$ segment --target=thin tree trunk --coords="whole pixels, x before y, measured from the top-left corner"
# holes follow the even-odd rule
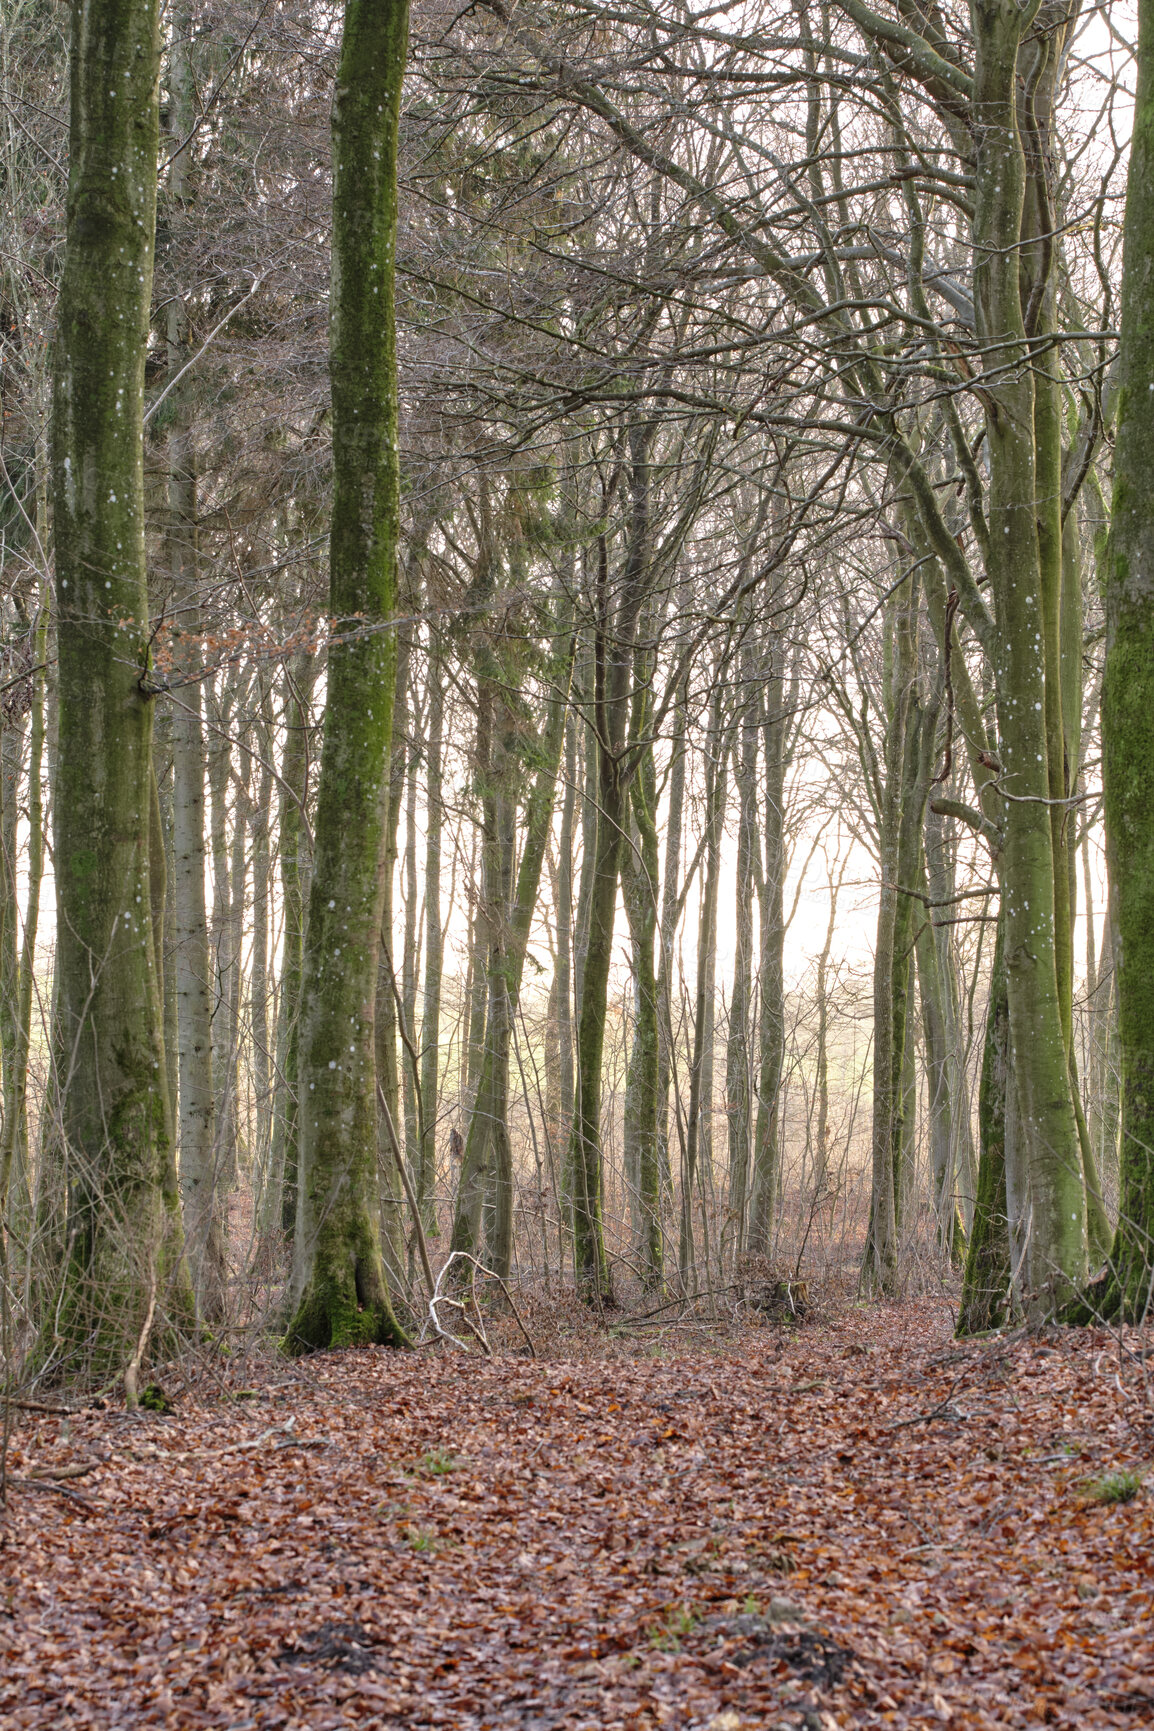
[[[664,1252],[661,1221],[661,1176],[658,1155],[658,1080],[659,1012],[656,965],[658,853],[656,769],[652,744],[647,742],[630,792],[634,828],[630,846],[623,853],[622,884],[632,943],[636,1001],[626,1085],[625,1153],[636,1251],[646,1292],[660,1291],[664,1281]],[[648,665],[639,668],[635,684],[633,736],[638,739],[649,730]]]
[[[512,880],[513,851],[511,827],[516,809],[508,795],[503,755],[511,751],[516,737],[511,714],[507,719],[482,782],[485,811],[485,918],[489,934],[489,991],[484,1050],[476,1097],[470,1119],[456,1202],[451,1249],[475,1254],[480,1237],[482,1203],[491,1183],[492,1209],[486,1234],[486,1260],[496,1273],[507,1277],[511,1267],[513,1214],[512,1168],[507,1119],[513,1017],[517,1014],[526,953],[551,826],[564,737],[572,651],[570,646],[556,661],[554,686],[526,813],[525,835],[514,888]]]
[[[272,798],[270,700],[268,690],[262,688],[256,728],[260,759],[256,797],[252,815],[252,951],[249,990],[249,1019],[255,1128],[252,1161],[257,1194],[262,1197],[268,1180],[271,1119],[271,1053],[268,1022],[270,987],[269,947],[271,858],[270,854]]]
[[[696,1288],[696,1254],[693,1223],[694,1194],[698,1181],[705,1185],[704,1167],[712,1158],[713,991],[715,976],[717,912],[720,873],[721,835],[726,797],[726,760],[728,741],[722,709],[722,683],[716,686],[705,750],[705,792],[706,858],[699,913],[693,1047],[679,1234],[679,1274],[684,1292]]]
[[[189,1255],[198,1303],[203,1314],[215,1320],[223,1314],[227,1258],[217,1198],[217,1148],[212,1039],[214,997],[205,890],[205,744],[201,707],[201,655],[199,611],[190,599],[187,636],[180,649],[180,667],[187,682],[180,689],[173,717],[173,774],[174,874],[172,895],[175,950],[180,1167]],[[182,594],[190,594],[192,518],[188,516],[187,490],[174,468],[173,477],[181,482],[181,514],[174,524],[174,563],[179,562]]]
[[[420,756],[419,745],[420,716],[414,690],[411,706],[411,733],[405,784],[405,847],[403,861],[404,905],[405,912],[400,976],[401,1006],[403,1020],[402,1103],[406,1160],[414,1188],[419,1185],[422,1154],[417,1092],[419,1080],[413,1060],[417,1040],[416,1017],[420,939],[420,892],[417,868],[417,787]]]
[[[443,813],[442,770],[444,720],[444,671],[439,653],[434,648],[428,663],[429,708],[426,781],[425,939],[425,973],[421,1028],[421,1090],[424,1120],[416,1192],[427,1232],[434,1237],[438,1232],[436,1196],[436,1146],[439,1075],[440,1017],[443,964],[443,938],[440,890]]]
[[[659,1022],[657,1101],[658,1105],[658,1160],[662,1192],[671,1192],[671,1163],[669,1149],[669,1095],[675,1055],[672,1004],[672,984],[674,973],[674,948],[681,907],[680,876],[686,769],[687,691],[684,680],[674,698],[671,735],[668,809],[666,819],[665,850],[659,934],[659,957],[657,987]]]
[[[268,1233],[277,1219],[287,1241],[295,1236],[299,1189],[299,1021],[305,911],[311,855],[306,817],[310,776],[309,730],[312,692],[317,669],[316,657],[302,650],[289,663],[289,688],[284,707],[284,740],[279,783],[278,824],[283,915],[282,961],[277,1032],[277,1085],[274,1105],[272,1168],[264,1226]]]
[[[409,674],[412,650],[412,635],[407,629],[398,633],[391,752],[388,768],[382,875],[382,908],[378,950],[375,1008],[375,1053],[377,1078],[394,1129],[401,1124],[401,1076],[398,1048],[398,1022],[393,958],[395,951],[394,893],[396,883],[400,820],[407,746]],[[377,1130],[381,1240],[386,1274],[399,1288],[404,1282],[406,1263],[405,1196],[393,1149],[392,1136],[383,1113],[378,1113]]]
[[[6,1219],[13,1183],[24,1206],[31,1203],[33,1185],[29,1162],[27,1096],[35,972],[35,953],[44,862],[43,776],[46,711],[46,673],[48,649],[49,593],[44,587],[33,631],[33,668],[27,798],[29,827],[26,907],[18,970],[17,1000],[8,1093],[5,1102],[3,1141],[0,1151],[0,1223]]]
[[[738,747],[735,753],[735,777],[739,805],[736,867],[734,980],[730,1004],[726,1073],[726,1105],[728,1124],[730,1209],[733,1251],[736,1257],[744,1250],[750,1173],[753,1099],[750,1030],[753,989],[753,909],[758,843],[757,825],[758,698],[753,645],[748,635],[741,652],[741,711]]]
[[[749,1214],[748,1247],[755,1254],[768,1255],[772,1247],[780,1171],[779,1124],[785,1029],[784,992],[784,892],[786,859],[785,800],[786,736],[784,650],[776,633],[769,647],[767,677],[763,688],[761,724],[764,768],[763,863],[759,870],[759,1070]]]

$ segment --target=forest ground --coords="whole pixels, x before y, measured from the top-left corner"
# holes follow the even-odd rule
[[[1100,1502],[1115,1473],[1154,1467],[1153,1338],[1070,1331],[955,1343],[948,1304],[926,1300],[893,1307],[851,1307],[795,1329],[739,1324],[663,1333],[659,1344],[590,1331],[550,1337],[547,1358],[366,1350],[290,1363],[269,1359],[199,1374],[167,1415],[88,1409],[68,1417],[23,1411],[8,1443],[8,1507],[0,1515],[0,1724],[7,1728],[62,1726],[515,1728],[800,1727],[1154,1727],[1154,1483],[1125,1502]]]

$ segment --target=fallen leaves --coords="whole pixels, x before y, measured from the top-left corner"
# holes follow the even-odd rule
[[[378,1727],[551,1728],[950,1726],[1134,1726],[1154,1723],[1154,1566],[1150,1492],[1111,1504],[1086,1501],[1087,1480],[1143,1471],[1154,1451],[1145,1406],[1097,1366],[1105,1340],[1073,1332],[1051,1340],[947,1345],[945,1313],[929,1308],[853,1313],[829,1329],[804,1329],[780,1352],[770,1331],[751,1332],[726,1356],[564,1363],[407,1356],[372,1350],[305,1362],[244,1398],[145,1418],[111,1411],[30,1415],[13,1440],[11,1505],[1,1529],[0,1722],[7,1728],[60,1726]],[[83,1472],[94,1507],[31,1494]]]

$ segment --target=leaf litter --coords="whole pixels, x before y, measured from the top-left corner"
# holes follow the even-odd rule
[[[893,1727],[1154,1727],[1154,1510],[1143,1476],[1154,1462],[1154,1424],[1132,1357],[1151,1343],[1134,1334],[1121,1376],[1113,1337],[1082,1330],[954,1344],[943,1305],[863,1309],[787,1334],[762,1326],[722,1331],[690,1349],[672,1332],[659,1356],[617,1344],[597,1356],[491,1360],[367,1350],[266,1367],[266,1381],[238,1401],[184,1396],[171,1414],[13,1413],[7,1508],[0,1520],[0,1726],[22,1727],[447,1728],[501,1731]],[[1122,1473],[1139,1487],[1124,1501],[1100,1502],[1086,1489]]]

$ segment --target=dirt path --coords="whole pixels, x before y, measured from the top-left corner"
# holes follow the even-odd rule
[[[1111,1506],[1089,1500],[1089,1480],[1154,1464],[1154,1432],[1133,1371],[1116,1384],[1117,1352],[1105,1335],[955,1346],[940,1309],[853,1311],[835,1327],[753,1335],[738,1355],[710,1352],[654,1361],[479,1361],[370,1351],[275,1368],[253,1398],[152,1417],[103,1412],[27,1418],[10,1449],[11,1504],[0,1526],[0,1724],[7,1727],[105,1726],[538,1728],[957,1726],[1154,1726],[1154,1491]]]

